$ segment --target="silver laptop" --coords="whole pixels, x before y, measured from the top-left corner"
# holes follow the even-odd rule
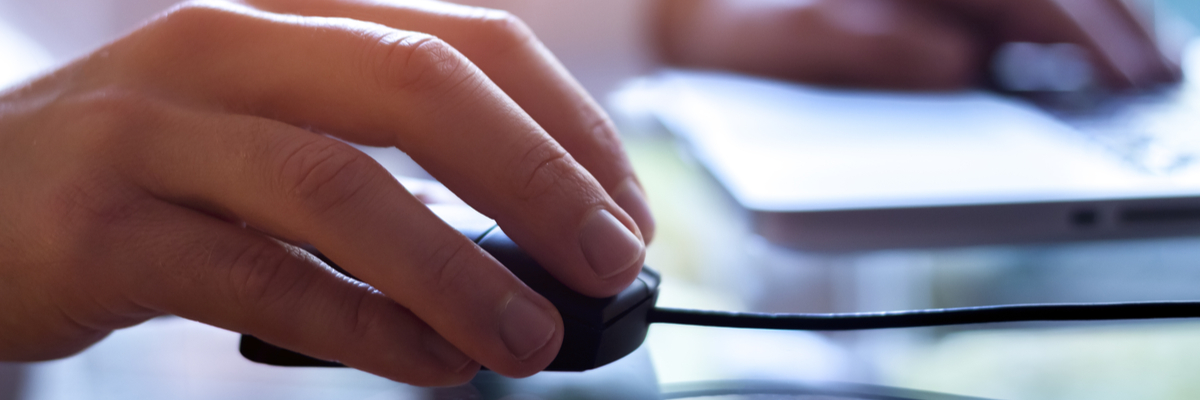
[[[740,205],[752,214],[757,232],[775,243],[811,251],[839,251],[1149,237],[1200,234],[1200,44],[1193,44],[1187,52],[1184,83],[1163,93],[1124,98],[1084,114],[1057,114],[1019,99],[988,92],[938,93],[897,93],[830,89],[721,73],[671,71],[655,77],[638,89],[653,115],[675,134]]]

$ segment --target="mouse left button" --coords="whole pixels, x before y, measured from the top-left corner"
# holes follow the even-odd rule
[[[239,351],[247,360],[263,364],[279,366],[300,367],[344,367],[344,365],[337,362],[322,360],[275,346],[250,335],[242,334],[239,346]]]

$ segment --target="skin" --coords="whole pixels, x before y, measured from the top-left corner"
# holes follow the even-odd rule
[[[828,85],[875,87],[914,90],[952,90],[982,83],[988,59],[998,45],[1005,42],[1074,43],[1088,51],[1105,85],[1119,90],[1144,88],[1179,79],[1178,55],[1162,53],[1143,17],[1122,0],[659,0],[658,27],[660,49],[666,62],[682,66],[724,69]]]
[[[636,278],[653,226],[639,187],[610,120],[520,21],[506,13],[426,1],[398,3],[348,0],[195,1],[172,9],[131,34],[59,70],[0,96],[0,179],[10,190],[0,191],[0,360],[46,360],[76,353],[112,332],[167,313],[255,336],[284,347],[415,385],[452,385],[468,381],[482,365],[507,376],[528,376],[544,368],[556,355],[564,331],[557,311],[469,240],[443,223],[376,162],[339,140],[403,149],[465,202],[495,220],[558,278],[586,295],[614,295]],[[370,286],[348,281],[292,244],[311,244]],[[589,228],[598,214],[618,228],[599,240]],[[598,272],[588,251],[599,251],[608,268]]]

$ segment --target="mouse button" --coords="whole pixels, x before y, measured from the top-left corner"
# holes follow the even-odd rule
[[[648,267],[644,266],[643,267],[638,277],[638,280],[643,281],[651,292],[657,292],[658,288],[661,283],[661,276],[659,272]]]
[[[582,322],[564,315],[563,321],[564,325],[563,340],[558,355],[545,370],[552,371],[583,371],[597,367],[597,353],[602,344],[605,328]]]
[[[648,315],[654,308],[657,298],[657,294],[652,294],[649,298],[638,304],[611,322],[602,333],[596,352],[595,362],[592,368],[603,366],[626,356],[641,346],[647,336],[650,325]]]
[[[605,306],[602,311],[602,320],[607,325],[614,319],[619,317],[647,299],[652,295],[649,286],[639,274],[639,278],[635,280],[619,294],[612,298],[612,301]]]
[[[480,246],[529,287],[555,305],[564,318],[572,318],[590,326],[602,327],[605,321],[604,311],[614,299],[613,297],[605,298],[595,298],[583,295],[569,288],[544,269],[530,256],[518,247],[499,227],[489,232],[479,242]]]
[[[304,367],[344,367],[342,363],[322,360],[276,346],[250,335],[242,334],[239,344],[239,352],[248,360],[264,364],[279,366]]]
[[[496,226],[495,221],[487,217],[470,207],[465,205],[451,204],[432,204],[427,206],[431,211],[449,225],[470,239],[474,242],[479,242],[483,236]]]

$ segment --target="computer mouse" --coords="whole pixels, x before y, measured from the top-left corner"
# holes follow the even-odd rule
[[[642,344],[648,332],[648,315],[654,307],[659,290],[660,276],[655,271],[644,267],[636,280],[617,295],[606,298],[595,298],[583,295],[562,284],[517,245],[491,220],[481,219],[471,210],[464,211],[459,207],[433,207],[436,213],[490,254],[532,289],[546,298],[559,310],[564,322],[564,338],[558,354],[546,371],[585,371],[603,366],[630,354]],[[336,362],[321,360],[274,346],[249,335],[243,335],[239,346],[241,354],[250,361],[279,366],[316,366],[337,367],[342,365]],[[345,275],[352,277],[314,249],[308,250]]]

